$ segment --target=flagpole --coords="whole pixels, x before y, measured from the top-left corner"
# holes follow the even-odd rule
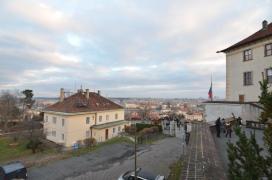
[[[211,96],[211,101],[213,101],[213,91],[212,84],[213,86],[212,81],[212,72],[211,75],[211,87],[212,91]]]

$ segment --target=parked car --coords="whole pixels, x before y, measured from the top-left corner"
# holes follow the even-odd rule
[[[24,165],[20,162],[13,162],[15,163],[11,163],[4,165],[0,166],[0,178],[1,180],[5,180],[22,179],[27,179],[27,170]]]
[[[150,172],[142,170],[143,169],[139,168],[136,170],[137,176],[137,180],[165,180],[165,177],[160,175],[156,175]],[[135,175],[134,171],[127,171],[127,172],[121,175],[118,179],[119,180],[134,180]]]

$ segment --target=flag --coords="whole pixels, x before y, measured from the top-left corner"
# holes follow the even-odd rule
[[[208,96],[211,101],[213,101],[213,97],[212,86],[212,82],[211,80],[211,85],[209,91],[208,92]]]

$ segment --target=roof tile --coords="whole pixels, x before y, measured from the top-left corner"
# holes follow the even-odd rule
[[[63,102],[58,102],[49,106],[44,110],[47,111],[51,111],[58,112],[71,113],[88,112],[99,111],[110,110],[119,109],[123,109],[123,107],[115,103],[108,99],[103,97],[100,95],[96,93],[92,92],[89,93],[89,99],[86,98],[85,93],[87,92],[78,92],[69,97],[65,98]]]

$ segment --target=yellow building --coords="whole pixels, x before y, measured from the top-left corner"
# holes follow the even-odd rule
[[[65,96],[63,88],[61,88],[60,93],[60,97],[59,102],[49,106],[44,110],[44,130],[47,139],[56,143],[61,144],[67,147],[70,147],[77,143],[82,143],[84,139],[89,138],[95,138],[97,142],[102,142],[106,140],[116,136],[122,131],[127,123],[124,119],[124,108],[121,106],[101,96],[99,90],[97,93],[93,92],[89,92],[88,88],[84,93],[82,89],[76,93],[66,98]]]

